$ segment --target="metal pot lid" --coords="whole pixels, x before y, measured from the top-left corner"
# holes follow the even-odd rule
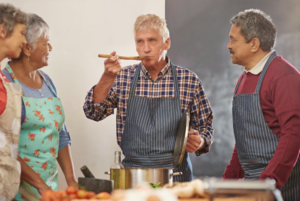
[[[174,162],[173,160],[174,165],[176,168],[180,167],[181,164],[184,156],[185,154],[186,142],[187,142],[189,127],[190,117],[190,113],[189,111],[185,111],[182,115],[178,126],[176,138],[174,150]]]

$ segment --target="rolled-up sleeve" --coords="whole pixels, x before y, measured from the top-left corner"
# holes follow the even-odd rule
[[[94,88],[95,86],[92,87],[88,93],[85,99],[85,102],[83,108],[85,114],[88,119],[91,119],[95,121],[99,121],[104,119],[108,116],[112,114],[114,114],[114,108],[118,107],[117,106],[117,102],[115,94],[115,83],[111,88],[109,92],[107,97],[100,103],[94,103],[93,94]]]
[[[64,123],[62,128],[59,134],[59,151],[65,147],[70,144],[71,146],[71,139],[68,131],[66,127],[65,123]]]
[[[198,156],[209,151],[214,139],[213,138],[213,133],[214,131],[212,125],[213,117],[213,113],[210,104],[202,86],[202,85],[200,81],[199,84],[194,95],[193,103],[191,111],[191,127],[199,132],[199,135],[204,139],[205,147],[194,152]]]

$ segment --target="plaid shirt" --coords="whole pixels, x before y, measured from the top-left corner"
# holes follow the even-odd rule
[[[205,141],[205,147],[202,149],[195,152],[198,155],[208,152],[213,141],[213,131],[212,124],[213,116],[211,108],[203,87],[197,75],[191,71],[182,67],[175,66],[177,73],[182,112],[188,109],[190,110],[190,127],[198,131]],[[114,108],[117,108],[116,124],[117,128],[117,139],[119,146],[121,141],[125,126],[126,112],[130,88],[136,69],[137,71],[138,64],[125,67],[123,67],[109,91],[108,95],[104,101],[100,103],[93,103],[93,87],[87,94],[83,108],[87,118],[97,121],[103,120],[108,116],[114,113]],[[157,81],[152,80],[150,75],[146,68],[142,66],[135,90],[135,95],[150,98],[171,97],[175,97],[173,78],[171,65],[168,64],[159,72]]]

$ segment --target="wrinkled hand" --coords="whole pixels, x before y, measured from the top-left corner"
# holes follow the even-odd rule
[[[104,61],[105,69],[104,74],[112,78],[116,78],[119,73],[120,69],[121,71],[121,67],[118,57],[119,59],[119,56],[115,54],[117,53],[114,51],[110,54],[113,56],[109,58]]]
[[[68,182],[68,187],[72,186],[73,187],[77,190],[78,190],[78,182],[74,181],[72,182]]]
[[[41,195],[46,191],[52,191],[52,190],[45,182],[44,184],[38,187],[37,189],[40,195]]]
[[[203,139],[200,137],[199,132],[193,129],[190,129],[189,133],[188,131],[188,137],[186,145],[186,151],[190,153],[192,153],[199,149],[201,147],[199,147]]]

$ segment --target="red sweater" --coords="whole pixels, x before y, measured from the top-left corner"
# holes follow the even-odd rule
[[[261,105],[264,117],[269,127],[280,139],[274,154],[267,167],[260,175],[260,179],[264,179],[268,177],[276,180],[276,187],[280,188],[285,184],[289,177],[293,168],[297,161],[300,151],[300,72],[280,56],[276,56],[271,63],[265,75],[260,91],[260,97]],[[223,175],[223,178],[244,178],[244,173],[239,162],[236,146],[235,146],[229,165],[227,166]],[[250,73],[246,73],[242,80],[237,92],[237,94],[253,93],[256,88],[260,74],[256,75]]]
[[[6,107],[7,99],[6,88],[5,90],[3,83],[3,79],[2,81],[0,77],[0,115],[2,114]],[[1,65],[0,68],[0,72],[2,76],[4,79],[4,81],[8,82],[8,80],[6,80],[5,76],[1,71]]]

